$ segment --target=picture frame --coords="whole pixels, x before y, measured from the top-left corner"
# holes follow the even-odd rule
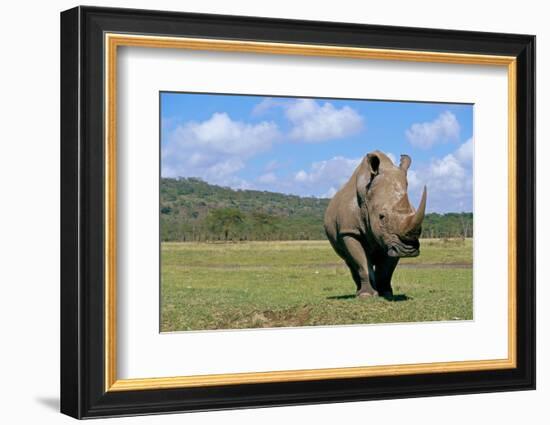
[[[61,13],[61,412],[76,418],[82,418],[320,403],[535,389],[535,36],[525,35],[413,28],[124,9],[77,7]],[[162,377],[154,376],[121,380],[117,374],[117,342],[118,338],[117,317],[117,252],[117,201],[121,188],[117,186],[117,120],[121,113],[117,99],[117,51],[128,46],[151,48],[284,55],[288,57],[322,57],[390,61],[398,63],[485,65],[506,68],[508,84],[508,180],[493,183],[498,188],[506,187],[509,208],[494,213],[507,216],[508,229],[507,286],[507,334],[508,354],[507,358],[371,366],[278,370]]]

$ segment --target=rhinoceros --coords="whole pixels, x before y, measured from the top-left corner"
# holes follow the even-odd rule
[[[420,251],[419,239],[426,206],[427,190],[425,185],[419,206],[416,212],[410,202],[407,193],[407,171],[411,163],[411,158],[407,155],[401,155],[399,167],[395,165],[387,155],[379,151],[375,151],[366,155],[358,166],[349,180],[332,198],[325,212],[324,227],[328,238],[335,251],[345,262],[349,268],[357,289],[356,295],[360,297],[380,295],[386,297],[393,296],[391,281],[393,273],[401,257],[414,257],[419,255]]]

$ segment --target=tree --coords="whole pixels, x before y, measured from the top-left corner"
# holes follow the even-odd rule
[[[207,228],[213,233],[217,233],[218,234],[223,233],[225,242],[227,241],[230,233],[237,234],[238,227],[243,223],[244,219],[243,215],[239,209],[233,208],[222,208],[218,209],[210,210],[206,219]]]
[[[297,240],[301,239],[322,240],[326,238],[323,226],[323,216],[330,200],[253,190],[235,190],[210,184],[197,178],[186,178],[174,179],[162,178],[160,188],[160,228],[162,241],[251,240]],[[473,213],[429,213],[424,217],[422,236],[434,238],[472,237],[473,229]]]
[[[269,240],[271,234],[275,232],[276,227],[277,217],[264,212],[260,210],[252,212],[251,216],[252,220],[253,230],[260,236],[259,240]]]

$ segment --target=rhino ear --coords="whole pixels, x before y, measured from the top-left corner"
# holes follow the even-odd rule
[[[370,169],[370,172],[372,176],[373,177],[378,174],[379,170],[380,163],[380,159],[379,156],[374,153],[369,153],[366,158],[366,160]]]
[[[410,165],[412,161],[410,157],[410,156],[403,154],[400,157],[400,162],[399,166],[402,170],[406,172],[410,166]]]
[[[357,193],[360,199],[364,201],[370,183],[375,176],[379,173],[380,159],[375,153],[369,153],[362,161],[357,170],[356,179],[356,187]]]

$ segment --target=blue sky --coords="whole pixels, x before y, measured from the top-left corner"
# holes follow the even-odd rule
[[[258,189],[306,196],[331,197],[350,176],[364,155],[377,149],[387,153],[398,163],[400,154],[409,154],[413,161],[408,173],[410,197],[416,205],[424,183],[428,186],[428,211],[433,212],[472,211],[473,105],[408,102],[296,98],[237,95],[217,95],[162,92],[161,97],[161,173],[163,177],[199,177],[211,183],[239,189]]]

